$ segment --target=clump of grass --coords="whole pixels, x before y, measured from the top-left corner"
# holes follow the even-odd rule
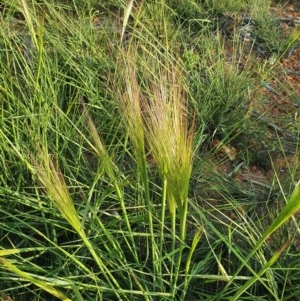
[[[165,231],[166,205],[171,219],[172,249],[176,250],[178,241],[179,251],[176,262],[172,262],[171,275],[175,275],[171,281],[173,288],[172,294],[176,294],[176,284],[182,260],[182,253],[186,238],[186,226],[188,210],[188,197],[189,185],[193,163],[193,124],[189,126],[189,116],[188,107],[183,88],[182,72],[179,65],[172,62],[166,66],[156,59],[144,61],[149,49],[144,55],[142,49],[135,49],[135,52],[130,51],[122,57],[119,72],[121,79],[114,88],[118,92],[117,96],[119,100],[125,127],[132,142],[145,193],[146,206],[149,214],[150,230],[152,238],[152,248],[158,245],[161,255]],[[154,233],[153,209],[157,204],[151,202],[149,190],[149,164],[147,160],[151,156],[155,166],[160,175],[162,183],[161,213],[159,217],[161,224],[158,243]],[[179,231],[177,234],[177,214],[179,218]],[[157,254],[153,254],[153,260],[158,260]],[[160,272],[162,267],[159,267]]]
[[[188,128],[188,109],[183,90],[180,71],[176,70],[176,67],[170,67],[170,70],[159,70],[161,79],[153,83],[153,98],[146,102],[145,107],[146,114],[145,119],[146,138],[152,155],[159,171],[166,182],[167,188],[167,197],[170,213],[174,217],[177,209],[182,219],[181,222],[182,232],[180,237],[184,242],[185,235],[185,231],[188,191],[193,161],[193,135],[192,130]]]
[[[171,66],[166,75],[164,70],[158,71],[161,75],[162,79],[157,82],[153,83],[153,99],[147,102],[145,108],[146,113],[145,120],[145,126],[146,138],[148,146],[163,180],[167,204],[171,215],[172,223],[173,245],[172,249],[176,249],[176,216],[179,215],[179,250],[177,262],[174,271],[171,272],[175,274],[174,281],[175,288],[181,264],[187,229],[188,197],[189,186],[193,162],[193,136],[192,131],[188,127],[188,113],[181,81],[180,83],[181,74]]]
[[[241,127],[246,120],[240,116],[246,117],[249,104],[248,92],[254,82],[246,65],[240,70],[240,62],[241,56],[240,49],[244,48],[241,43],[233,41],[226,43],[232,45],[233,51],[229,58],[226,53],[225,39],[220,35],[211,35],[206,29],[202,31],[201,40],[195,39],[195,46],[185,51],[183,61],[187,69],[186,83],[192,100],[191,102],[197,113],[198,119],[202,122],[197,126],[204,127],[204,131],[210,133],[210,137],[216,136],[223,138],[231,136]]]
[[[261,298],[293,298],[298,287],[298,273],[292,265],[299,266],[299,257],[293,248],[293,237],[274,245],[270,241],[291,217],[294,231],[299,233],[299,226],[293,215],[299,211],[299,184],[293,193],[285,191],[278,176],[279,193],[287,204],[283,209],[278,205],[273,215],[260,216],[255,201],[264,199],[254,185],[235,182],[232,176],[222,173],[213,155],[202,148],[205,137],[220,136],[225,142],[248,128],[244,125],[252,89],[251,75],[239,68],[241,45],[237,43],[229,60],[222,38],[204,26],[196,33],[184,25],[204,20],[196,20],[202,11],[198,1],[189,1],[182,17],[193,17],[176,28],[176,6],[168,7],[165,1],[143,2],[115,0],[103,3],[96,2],[53,4],[22,1],[19,8],[4,2],[12,10],[2,16],[7,23],[0,30],[2,55],[0,61],[1,124],[0,133],[1,156],[0,195],[0,290],[5,298],[20,300],[125,300],[245,300]],[[95,16],[109,15],[108,7],[116,8],[125,15],[120,32],[108,31],[111,20],[94,24]],[[16,9],[27,14],[17,22],[11,17]],[[225,10],[222,4],[212,1],[201,1],[216,5]],[[10,28],[16,28],[22,32],[15,35]],[[296,180],[295,170],[291,168],[292,180]]]
[[[236,1],[228,0],[220,2],[221,1],[211,0],[205,0],[205,3],[208,8],[218,13],[222,13],[235,12],[239,11],[243,8],[245,7],[245,1],[243,0]]]

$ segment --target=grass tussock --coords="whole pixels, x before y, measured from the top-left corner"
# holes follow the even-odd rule
[[[265,20],[259,9],[271,14],[270,1],[152,1],[78,1],[22,1],[12,4],[5,0],[0,7],[0,170],[0,300],[77,300],[81,301],[108,300],[298,300],[299,258],[299,124],[296,113],[289,112],[277,123],[273,99],[263,88],[271,86],[282,61],[297,44],[298,34],[293,30],[282,45],[277,37],[284,32],[274,32],[273,20]],[[295,109],[297,100],[293,86],[284,87],[286,92]]]

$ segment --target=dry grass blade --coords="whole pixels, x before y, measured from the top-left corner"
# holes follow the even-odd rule
[[[122,43],[124,36],[126,28],[128,23],[129,17],[133,8],[133,0],[130,0],[124,12],[124,17],[123,22],[121,36],[121,40],[120,38],[121,43]]]

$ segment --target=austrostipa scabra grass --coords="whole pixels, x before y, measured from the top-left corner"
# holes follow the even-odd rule
[[[299,133],[297,87],[291,85],[282,105],[293,99],[293,110],[276,119],[271,113],[273,109],[278,113],[284,106],[278,107],[278,95],[261,95],[261,78],[271,83],[270,75],[279,82],[278,72],[298,34],[292,35],[286,49],[282,49],[270,74],[269,60],[256,56],[257,43],[276,49],[280,41],[272,42],[273,23],[257,24],[258,14],[268,11],[270,2],[261,0],[235,3],[231,1],[174,1],[70,1],[4,1],[1,7],[0,46],[0,147],[0,291],[17,301],[72,300],[87,301],[136,300],[157,301],[210,300],[221,301],[232,298],[240,300],[294,300],[299,292],[299,253],[294,242],[299,231],[299,224],[296,216],[266,237],[264,233],[281,212],[299,176]],[[267,37],[271,40],[241,41],[240,29],[251,16],[251,37]],[[233,21],[226,29],[226,37],[220,28],[228,19]],[[285,159],[282,167],[275,166],[280,157]],[[274,139],[274,130],[279,129],[278,136]],[[261,167],[268,156],[270,162]],[[267,238],[258,246],[262,237]]]

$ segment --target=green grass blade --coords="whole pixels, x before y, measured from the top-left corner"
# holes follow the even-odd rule
[[[6,268],[15,274],[23,279],[24,279],[41,288],[46,291],[60,300],[65,301],[73,301],[70,299],[64,294],[60,291],[56,289],[52,286],[46,282],[41,280],[37,279],[31,275],[19,269],[17,266],[13,264],[8,260],[0,257],[0,264],[1,264]]]
[[[253,249],[251,251],[245,260],[243,264],[239,269],[236,274],[237,275],[244,266],[254,255],[257,251],[270,236],[272,234],[280,227],[290,219],[296,212],[300,210],[300,180],[294,190],[286,206],[282,210],[278,216],[270,226],[264,233]],[[277,253],[273,255],[273,256],[265,266],[252,278],[248,280],[246,284],[240,288],[237,292],[230,300],[233,301],[237,300],[245,291],[248,288],[257,280],[258,280],[263,273],[276,261],[286,246],[284,245]]]

